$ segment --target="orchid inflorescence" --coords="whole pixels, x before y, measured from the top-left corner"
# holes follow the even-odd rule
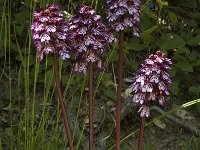
[[[67,45],[68,41],[68,32],[69,28],[67,23],[65,19],[63,18],[64,14],[60,11],[59,10],[59,5],[53,4],[51,5],[47,5],[46,9],[41,9],[38,11],[34,13],[34,18],[33,22],[31,26],[32,31],[32,35],[34,42],[35,47],[36,46],[38,53],[39,51],[38,59],[40,63],[43,59],[43,54],[47,54],[46,55],[50,53],[59,55],[63,60],[66,60],[70,58],[70,47]]]
[[[112,29],[113,29],[118,32],[122,30],[125,30],[127,27],[131,27],[135,36],[139,36],[139,30],[140,14],[141,10],[140,5],[140,0],[107,0],[107,6],[108,10],[107,14],[108,14],[107,18]]]
[[[172,64],[171,60],[165,57],[163,53],[159,51],[155,52],[157,53],[151,55],[148,57],[137,71],[134,80],[132,87],[133,89],[132,95],[133,93],[132,102],[133,106],[134,104],[139,103],[141,106],[138,112],[140,112],[140,116],[143,117],[148,117],[150,116],[150,112],[149,108],[146,104],[150,101],[158,101],[158,103],[162,106],[164,105],[165,101],[165,96],[169,96],[169,85],[171,82],[170,75],[169,77],[168,70],[170,69],[170,65]]]
[[[112,34],[109,33],[106,27],[103,23],[101,17],[101,16],[96,14],[95,10],[91,9],[89,6],[81,5],[78,9],[74,14],[75,15],[71,16],[69,20],[70,24],[70,36],[72,47],[72,51],[74,55],[75,53],[75,64],[73,67],[73,72],[83,72],[85,73],[87,69],[88,62],[93,62],[93,63],[97,62],[97,65],[98,69],[102,70],[103,66],[103,55],[105,51],[105,44],[113,42],[115,39]]]

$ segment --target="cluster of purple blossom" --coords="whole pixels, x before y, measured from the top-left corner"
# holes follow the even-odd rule
[[[31,26],[33,40],[38,52],[39,52],[38,59],[41,62],[43,59],[43,54],[55,54],[59,56],[64,60],[70,59],[70,56],[75,58],[73,69],[74,72],[86,72],[87,68],[88,62],[97,62],[98,69],[102,70],[103,66],[103,55],[105,51],[105,44],[110,43],[116,40],[114,36],[109,32],[107,28],[103,23],[100,15],[96,15],[96,12],[88,6],[82,5],[79,8],[69,20],[69,24],[64,18],[63,12],[59,11],[59,6],[55,4],[51,5],[47,5],[46,9],[41,9],[37,12],[34,13],[34,20]]]
[[[141,118],[142,117],[149,117],[150,115],[149,107],[147,107],[147,103],[152,100],[153,101],[158,100],[159,105],[164,105],[165,101],[165,96],[169,96],[169,85],[171,82],[170,75],[169,77],[168,70],[170,69],[170,65],[172,64],[171,60],[165,57],[163,53],[159,51],[158,51],[154,54],[150,55],[148,59],[146,59],[136,73],[133,84],[133,90],[132,94],[133,94],[132,102],[133,104],[140,103],[141,107],[139,110]]]
[[[108,14],[107,18],[110,24],[111,28],[117,31],[124,30],[128,27],[131,27],[135,36],[139,36],[139,31],[140,13],[141,10],[140,5],[140,0],[107,0]]]
[[[69,19],[69,24],[64,18],[64,14],[59,10],[59,6],[55,4],[51,5],[47,5],[46,9],[41,9],[34,13],[34,20],[31,26],[32,32],[32,36],[34,40],[34,44],[39,52],[38,59],[41,63],[43,59],[43,54],[55,54],[59,56],[64,60],[70,59],[70,57],[74,59],[73,72],[81,72],[85,73],[89,62],[96,63],[98,69],[102,70],[106,43],[110,43],[116,41],[116,39],[110,31],[103,23],[100,15],[97,15],[95,11],[88,6],[81,5]],[[169,95],[168,86],[171,82],[169,74],[166,72],[169,70],[172,63],[170,59],[166,58],[162,52],[158,51],[153,55],[150,55],[141,66],[141,68],[137,71],[133,86],[133,95],[132,104],[140,103],[141,107],[139,111],[141,116],[149,117],[150,113],[149,108],[146,104],[151,100],[158,100],[159,104],[163,105],[165,101],[164,97]],[[125,30],[126,27],[131,27],[135,36],[139,36],[140,8],[140,0],[107,0],[108,15],[107,18],[111,29],[117,31]]]
[[[95,10],[91,9],[89,6],[81,5],[74,14],[74,15],[70,17],[68,24],[64,17],[63,13],[59,10],[59,6],[55,4],[47,5],[46,9],[41,9],[34,13],[34,20],[31,27],[32,31],[32,35],[34,40],[34,44],[39,52],[38,58],[39,62],[43,60],[43,54],[55,54],[59,56],[64,60],[69,59],[72,54],[75,59],[73,69],[74,72],[86,72],[87,68],[88,62],[96,62],[98,69],[102,70],[103,66],[103,55],[105,51],[105,44],[110,43],[116,41],[115,37],[109,31],[109,29],[102,22],[101,16],[96,14]],[[140,9],[140,0],[107,0],[108,10],[108,17],[107,17],[112,29],[116,29],[116,31],[123,30],[127,27],[133,27],[134,35],[138,36],[138,30],[140,18],[139,19]]]
[[[98,69],[102,70],[103,64],[102,65],[103,59],[102,55],[103,55],[105,51],[105,45],[107,42],[110,43],[114,41],[116,39],[110,34],[109,34],[108,30],[104,24],[103,25],[101,17],[100,15],[96,15],[95,11],[89,7],[82,4],[79,8],[69,20],[70,22],[70,38],[72,42],[72,51],[76,54],[75,57],[75,64],[73,68],[74,73],[75,72],[86,72],[86,70],[88,62],[93,62],[93,63],[97,62],[97,65]]]
[[[67,45],[68,37],[68,29],[69,31],[68,25],[66,21],[63,17],[63,13],[58,10],[59,6],[55,4],[51,5],[47,5],[47,8],[43,10],[44,9],[41,9],[37,12],[34,13],[34,20],[31,26],[32,32],[32,36],[34,41],[34,45],[36,46],[38,53],[39,51],[38,60],[41,62],[43,59],[43,54],[47,54],[46,55],[50,53],[59,55],[63,60],[66,60],[70,58],[69,52],[71,48]]]

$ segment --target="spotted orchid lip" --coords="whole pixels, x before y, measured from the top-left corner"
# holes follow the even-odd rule
[[[139,111],[141,117],[149,117],[150,115],[149,109],[147,107],[147,103],[150,101],[157,101],[159,105],[164,105],[165,103],[165,97],[169,95],[169,91],[168,87],[171,82],[170,76],[168,72],[172,63],[170,59],[165,57],[163,53],[159,51],[158,51],[154,54],[152,54],[148,57],[137,71],[132,86],[132,103],[134,104],[138,103],[142,106],[141,107]]]

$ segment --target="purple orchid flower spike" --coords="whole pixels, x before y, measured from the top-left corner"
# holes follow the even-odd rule
[[[140,0],[107,0],[107,14],[108,14],[107,18],[112,29],[113,29],[118,32],[121,31],[125,30],[128,27],[132,28],[135,36],[139,36],[139,32],[140,14],[141,10],[140,5]]]
[[[64,60],[66,60],[70,58],[69,51],[70,53],[70,48],[67,44],[67,40],[69,39],[68,34],[68,32],[69,28],[67,23],[63,16],[64,16],[62,12],[60,11],[59,10],[59,5],[54,4],[52,5],[47,5],[46,9],[41,9],[37,12],[34,13],[34,18],[33,22],[31,26],[33,41],[34,39],[34,44],[37,49],[39,53],[38,57],[38,61],[41,62],[43,59],[43,55],[46,54],[46,55],[51,54],[55,54],[59,56]]]
[[[141,120],[140,137],[139,135],[138,148],[140,150],[142,150],[142,146],[144,133],[144,126],[145,118],[149,117],[150,115],[150,110],[148,106],[149,101],[154,101],[159,103],[162,107],[165,103],[165,97],[170,95],[169,94],[169,85],[171,82],[170,76],[168,72],[169,69],[172,64],[171,60],[165,57],[163,53],[159,51],[156,52],[156,53],[149,56],[140,67],[137,71],[133,82],[132,89],[133,87],[132,96],[132,104],[134,105],[138,103],[141,105],[141,106],[138,112],[140,113]]]
[[[72,45],[72,52],[74,53],[75,57],[75,63],[73,67],[73,71],[76,72],[81,72],[86,73],[87,67],[89,62],[96,63],[99,70],[102,70],[104,57],[103,56],[105,51],[105,47],[106,43],[113,42],[115,39],[108,31],[106,27],[103,23],[101,17],[101,16],[96,14],[95,10],[91,9],[89,6],[81,5],[71,18],[69,19],[70,23],[70,30],[71,32],[70,37]]]
[[[133,93],[132,103],[134,104],[138,103],[142,106],[139,112],[141,112],[140,116],[142,117],[146,116],[146,117],[150,115],[149,111],[150,110],[146,108],[149,101],[158,101],[159,105],[163,106],[165,102],[165,97],[170,95],[169,94],[169,85],[171,82],[170,75],[169,77],[168,70],[170,69],[170,65],[172,64],[171,60],[165,57],[163,53],[159,51],[156,52],[156,53],[149,56],[144,62],[141,66],[136,73],[133,84],[133,90],[132,95]],[[145,114],[144,110],[148,110]],[[146,105],[145,107],[143,106]]]

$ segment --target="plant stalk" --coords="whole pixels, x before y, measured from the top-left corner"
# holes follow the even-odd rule
[[[145,120],[145,116],[141,118],[140,132],[138,143],[138,150],[142,150],[142,148],[144,137],[144,130]]]
[[[72,137],[71,139],[70,129],[66,113],[65,105],[63,99],[61,87],[60,83],[59,74],[59,68],[57,56],[58,55],[54,54],[54,74],[56,83],[57,89],[59,100],[60,105],[62,113],[63,119],[64,119],[64,123],[66,131],[66,133],[68,138],[70,149],[70,150],[74,150],[73,146]]]
[[[138,142],[138,150],[142,150],[142,147],[144,139],[144,131],[145,121],[145,117],[144,115],[141,119],[140,130]],[[144,107],[146,107],[147,103],[147,101],[144,102]],[[147,95],[146,98],[147,100]]]
[[[124,31],[120,31],[119,36],[119,48],[118,53],[119,57],[118,64],[118,70],[117,75],[118,79],[117,84],[117,92],[116,109],[116,150],[120,150],[120,116],[121,100],[122,84],[122,80],[123,64],[123,54],[124,38]]]
[[[93,108],[94,104],[93,99],[93,75],[94,77],[93,68],[93,62],[89,62],[89,150],[93,150],[94,149],[94,145],[93,141],[94,143],[93,130],[93,115],[94,117]]]

